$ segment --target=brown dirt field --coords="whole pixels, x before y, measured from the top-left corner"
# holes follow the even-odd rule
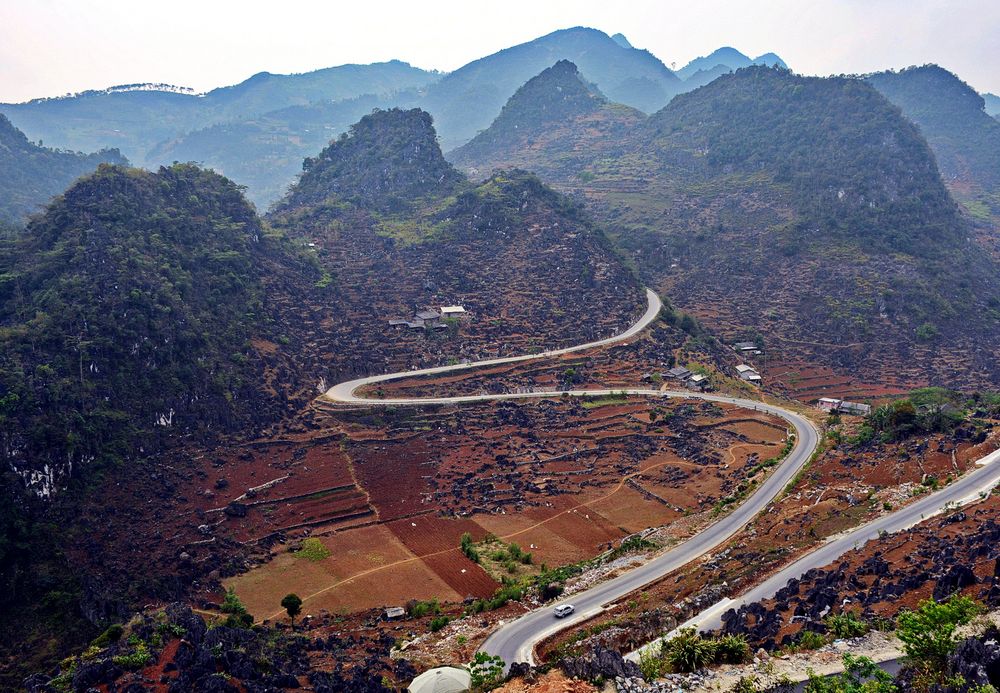
[[[500,538],[515,534],[510,540],[516,542],[524,549],[532,553],[536,563],[556,566],[579,561],[591,556],[587,551],[549,530],[546,524],[537,525],[537,521],[522,514],[493,514],[476,517],[477,522]]]
[[[431,509],[422,502],[424,497],[431,489],[425,477],[430,471],[426,465],[432,464],[428,441],[421,436],[401,443],[389,443],[379,446],[368,446],[361,450],[352,448],[351,453],[359,483],[369,492],[371,501],[376,508],[380,519],[384,521]]]
[[[481,567],[466,557],[457,549],[424,557],[423,562],[437,575],[462,597],[487,597],[492,595],[500,585],[487,574]]]
[[[611,524],[632,533],[651,527],[667,524],[681,515],[674,509],[647,497],[635,489],[626,486],[612,496],[592,503],[589,507],[605,518]]]
[[[416,555],[423,556],[459,547],[462,534],[469,532],[475,541],[481,541],[487,532],[481,526],[472,520],[457,518],[444,518],[433,515],[423,515],[418,517],[404,519],[389,523],[385,526],[411,551]]]

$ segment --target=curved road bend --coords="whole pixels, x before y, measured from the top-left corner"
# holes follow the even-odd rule
[[[335,385],[323,395],[326,399],[340,403],[362,403],[370,405],[403,405],[443,403],[457,403],[499,398],[493,395],[470,398],[455,397],[449,398],[430,398],[394,400],[358,398],[353,393],[362,386],[390,381],[518,362],[547,358],[609,345],[628,340],[641,332],[657,318],[662,307],[662,302],[656,293],[646,288],[647,308],[641,318],[624,332],[604,339],[584,344],[532,354],[450,365],[360,378]],[[549,396],[554,393],[544,393]]]
[[[893,533],[905,530],[935,515],[974,500],[1000,483],[1000,448],[977,461],[978,468],[966,474],[948,486],[894,512],[832,539],[779,571],[757,586],[735,599],[720,602],[685,624],[707,631],[722,627],[721,615],[727,610],[772,597],[793,578],[799,578],[810,570],[828,565],[853,549],[859,549],[867,542],[877,538],[883,533]]]
[[[601,396],[622,393],[645,396],[706,400],[761,411],[784,418],[796,431],[796,446],[746,501],[717,522],[680,544],[638,567],[588,590],[574,594],[571,598],[528,613],[502,626],[490,636],[482,648],[486,652],[501,656],[507,664],[517,661],[532,662],[534,646],[545,637],[598,613],[608,604],[683,566],[728,540],[744,527],[780,493],[810,458],[819,445],[819,435],[813,424],[803,417],[786,409],[756,401],[711,394],[643,389],[572,390],[560,392],[538,392],[418,398],[368,399],[354,395],[357,388],[382,382],[550,357],[625,341],[645,329],[659,314],[662,304],[656,293],[646,288],[648,308],[638,322],[621,334],[591,343],[529,355],[510,357],[360,378],[336,385],[327,391],[323,397],[333,402],[374,406],[417,406],[429,404],[451,404],[497,400],[557,397],[564,394],[571,396]],[[576,609],[572,617],[557,620],[553,618],[551,609],[558,604],[572,602]]]

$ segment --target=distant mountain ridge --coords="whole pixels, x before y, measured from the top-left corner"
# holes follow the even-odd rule
[[[126,89],[115,87],[84,92],[74,96],[35,100],[19,104],[0,104],[0,109],[31,138],[57,143],[62,147],[87,151],[115,146],[136,163],[150,165],[161,162],[148,160],[148,154],[157,144],[191,131],[296,105],[353,98],[366,94],[387,94],[423,86],[439,78],[438,74],[415,68],[398,60],[368,65],[345,65],[292,75],[257,74],[238,84],[213,90],[202,95],[180,88],[159,89],[152,85],[126,85]]]
[[[708,72],[715,71],[720,66],[728,67],[730,71],[753,65],[764,65],[770,67],[776,66],[788,69],[787,64],[773,52],[766,53],[752,59],[735,48],[729,47],[721,47],[707,56],[698,57],[692,60],[683,67],[676,71],[677,76],[685,82],[699,72]]]
[[[346,65],[295,75],[256,74],[239,84],[196,95],[183,88],[130,85],[8,106],[9,116],[31,137],[75,149],[90,150],[116,146],[138,165],[152,167],[179,161],[198,161],[248,187],[248,195],[262,210],[281,197],[299,170],[299,162],[319,149],[372,108],[421,108],[431,113],[445,152],[464,144],[489,127],[509,98],[527,81],[560,60],[573,61],[586,82],[594,84],[610,100],[650,114],[666,105],[676,94],[686,92],[752,60],[732,48],[711,54],[730,63],[699,72],[684,82],[649,51],[636,49],[622,33],[611,36],[593,28],[575,27],[554,32],[471,62],[448,75],[424,71],[399,61],[366,65]],[[784,62],[769,54],[756,60]]]

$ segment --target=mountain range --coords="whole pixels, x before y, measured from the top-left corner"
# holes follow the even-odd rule
[[[555,66],[528,83],[509,102],[492,126],[449,156],[464,170],[479,176],[506,166],[530,167],[558,188],[586,197],[617,240],[631,254],[646,279],[722,334],[760,333],[791,359],[819,360],[859,376],[919,381],[928,372],[941,381],[973,384],[972,371],[947,367],[946,362],[974,363],[997,377],[993,353],[984,337],[996,329],[998,299],[997,266],[982,256],[983,246],[969,241],[971,222],[953,202],[922,132],[871,86],[856,78],[802,78],[780,68],[752,67],[722,76],[703,88],[675,97],[667,107],[647,118],[611,106],[586,85],[571,65]],[[989,134],[994,122],[982,113],[980,97],[965,92],[977,126]],[[963,281],[953,282],[947,267],[963,266]],[[870,357],[868,344],[879,344],[879,357]],[[979,180],[989,183],[988,159]],[[946,95],[940,102],[954,104],[955,97]],[[921,74],[903,71],[904,80]]]
[[[721,74],[756,62],[731,48],[723,49],[689,64],[692,80],[685,81],[647,51],[634,48],[623,35],[614,38],[594,29],[579,27],[558,31],[482,58],[445,75],[420,70],[398,61],[362,66],[348,65],[297,75],[260,73],[237,85],[198,95],[174,88],[149,87],[95,91],[53,99],[40,99],[22,104],[1,104],[0,110],[30,137],[68,148],[88,151],[116,146],[137,165],[154,166],[180,161],[198,161],[248,187],[248,195],[262,210],[281,197],[298,172],[298,164],[372,108],[419,107],[431,113],[445,151],[461,145],[489,126],[507,100],[529,79],[561,59],[570,61],[611,100],[650,113],[664,106],[674,95],[690,90]],[[785,65],[770,53],[755,61]]]

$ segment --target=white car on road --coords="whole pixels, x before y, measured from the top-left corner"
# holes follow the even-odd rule
[[[571,614],[575,611],[575,607],[570,604],[564,604],[556,607],[553,611],[556,618],[562,618]]]

